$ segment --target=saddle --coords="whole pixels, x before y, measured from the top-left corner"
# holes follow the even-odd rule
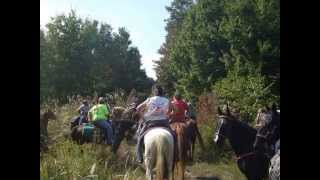
[[[104,142],[104,137],[105,139],[103,131],[99,128],[95,127],[93,124],[89,123],[84,123],[80,125],[83,126],[82,131],[83,132],[81,132],[84,138],[89,142],[91,141],[96,143],[100,143]]]
[[[153,121],[146,121],[143,123],[142,124],[138,131],[140,130],[140,132],[137,132],[140,134],[140,138],[143,138],[145,134],[151,130],[152,129],[159,127],[163,128],[167,130],[174,136],[175,136],[175,135],[171,128],[170,127],[169,123],[165,120],[157,120]]]

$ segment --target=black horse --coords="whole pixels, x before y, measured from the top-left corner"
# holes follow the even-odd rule
[[[137,120],[139,117],[137,113],[135,113],[135,108],[130,107],[123,113],[125,113],[124,117],[126,117],[126,119],[114,120],[113,119],[111,124],[113,129],[114,137],[114,141],[112,146],[112,150],[115,154],[119,147],[121,142],[124,138],[131,139],[134,135],[137,128]],[[99,128],[93,128],[93,132],[91,132],[92,136],[86,136],[86,133],[84,133],[86,127],[83,125],[75,125],[71,130],[71,136],[72,140],[73,140],[80,144],[87,143],[95,143],[100,144],[104,142],[104,135]]]
[[[218,122],[215,134],[214,141],[220,147],[223,143],[225,138],[228,138],[231,145],[237,157],[237,162],[238,166],[242,173],[244,173],[248,180],[260,180],[268,175],[269,161],[268,157],[265,154],[258,151],[254,151],[253,144],[254,143],[257,131],[245,123],[238,120],[233,116],[231,114],[228,107],[225,113],[220,112],[222,111],[218,107]]]
[[[271,119],[266,121],[266,122],[262,127],[258,128],[258,129],[256,137],[254,144],[254,149],[261,151],[268,154],[270,158],[275,154],[277,150],[276,147],[276,143],[279,141],[280,137],[280,114],[277,110],[277,106],[273,103],[272,108],[266,107],[266,111],[261,112],[262,115],[268,114],[268,116],[263,116],[266,117],[270,117]]]

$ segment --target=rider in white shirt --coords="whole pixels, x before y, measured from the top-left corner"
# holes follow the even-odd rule
[[[142,134],[150,127],[160,126],[162,127],[166,127],[170,128],[168,116],[168,112],[170,103],[169,99],[168,99],[162,95],[164,95],[163,90],[161,86],[155,85],[153,88],[153,94],[154,96],[147,99],[136,108],[138,112],[145,111],[143,118],[143,120],[140,124],[137,132],[138,136],[137,151],[137,161],[142,164],[142,152],[141,145],[143,138]]]

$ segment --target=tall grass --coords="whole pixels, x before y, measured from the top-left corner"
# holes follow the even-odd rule
[[[68,140],[66,140],[61,142],[55,143],[50,149],[48,153],[44,154],[40,162],[40,176],[42,180],[51,179],[80,179],[84,178],[95,179],[135,179],[143,177],[143,172],[137,167],[133,165],[128,162],[127,158],[120,159],[111,153],[110,147],[102,145],[86,144],[80,146]]]

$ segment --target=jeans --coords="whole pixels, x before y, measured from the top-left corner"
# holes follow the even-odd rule
[[[94,121],[93,124],[104,131],[105,137],[108,145],[109,143],[109,145],[113,144],[113,130],[111,125],[109,121],[107,120],[96,120],[98,121]]]
[[[86,116],[82,115],[80,115],[79,119],[79,123],[77,124],[81,125],[83,123],[87,123],[86,120]]]

